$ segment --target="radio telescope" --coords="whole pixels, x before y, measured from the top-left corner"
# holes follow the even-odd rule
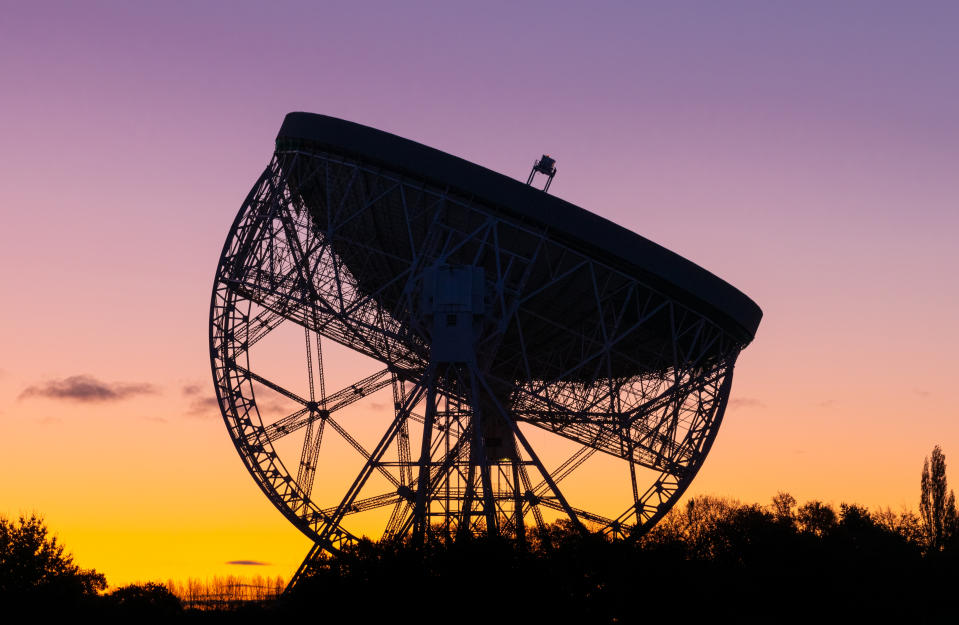
[[[322,551],[335,553],[361,536],[451,538],[467,535],[503,535],[522,539],[528,529],[561,519],[618,537],[644,533],[677,501],[702,465],[723,419],[737,355],[753,339],[763,312],[747,296],[695,264],[642,237],[534,187],[409,140],[343,120],[307,113],[290,113],[280,129],[273,158],[245,200],[229,232],[217,268],[210,315],[210,351],[217,397],[231,438],[250,474],[274,505],[316,544],[298,574]],[[554,160],[536,164],[552,178]]]

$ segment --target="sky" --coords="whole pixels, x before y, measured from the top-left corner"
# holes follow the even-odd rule
[[[959,411],[952,397],[956,376],[959,245],[959,73],[959,6],[951,2],[646,2],[571,3],[94,2],[18,3],[4,8],[0,28],[0,475],[0,515],[40,512],[82,566],[98,568],[112,584],[229,574],[290,576],[310,545],[266,500],[240,462],[214,403],[207,342],[210,293],[220,249],[243,199],[270,158],[277,129],[290,110],[323,113],[393,132],[523,180],[537,155],[553,154],[560,170],[549,191],[653,240],[701,265],[749,295],[765,312],[759,331],[738,362],[728,410],[715,444],[688,495],[713,494],[764,503],[781,490],[800,499],[915,510],[922,462],[936,444],[959,463]]]

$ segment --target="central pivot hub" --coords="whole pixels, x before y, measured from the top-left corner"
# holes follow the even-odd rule
[[[423,288],[421,294],[421,310],[431,334],[431,346],[430,359],[435,363],[463,363],[476,361],[474,352],[475,330],[480,325],[475,322],[481,319],[485,311],[484,300],[484,268],[475,266],[436,265],[425,270],[423,274]]]

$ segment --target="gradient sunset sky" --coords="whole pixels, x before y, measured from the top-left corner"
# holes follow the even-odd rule
[[[234,573],[290,576],[310,545],[266,500],[240,462],[213,401],[207,337],[210,290],[223,241],[247,192],[269,161],[278,127],[289,110],[318,112],[366,124],[436,147],[521,180],[544,151],[557,157],[559,172],[550,192],[610,219],[691,259],[753,297],[765,313],[756,338],[739,359],[728,412],[711,453],[690,491],[765,503],[780,489],[806,499],[916,509],[922,460],[937,442],[959,468],[959,409],[956,404],[959,294],[959,2],[733,2],[583,3],[140,2],[22,3],[5,7],[0,22],[0,302],[0,515],[41,512],[82,566],[98,568],[111,584]]]

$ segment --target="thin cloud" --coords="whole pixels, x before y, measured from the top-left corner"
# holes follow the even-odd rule
[[[234,565],[253,566],[267,566],[269,563],[252,560],[234,560],[226,562],[226,564]]]
[[[743,397],[739,398],[731,399],[728,402],[729,407],[738,408],[742,408],[765,407],[765,403],[756,398],[748,397]]]
[[[261,414],[276,415],[281,414],[285,416],[304,407],[298,403],[277,401],[271,401],[258,401],[257,404]]]
[[[190,400],[185,415],[200,418],[213,418],[219,416],[219,406],[216,397],[212,395],[212,390],[208,386],[197,383],[190,383],[182,386],[180,390],[182,395]]]
[[[108,402],[118,401],[141,395],[157,393],[156,388],[152,385],[145,383],[114,383],[104,382],[88,375],[77,375],[58,380],[50,380],[38,385],[31,385],[21,392],[18,399],[26,399],[36,397],[51,399],[89,403]]]
[[[195,396],[201,394],[203,390],[203,386],[199,384],[186,384],[181,389],[182,394],[186,396]]]
[[[185,414],[190,417],[201,418],[219,418],[221,414],[219,402],[213,394],[205,395],[208,391],[205,386],[190,384],[182,387],[181,391],[184,396],[190,398]],[[270,399],[257,401],[257,406],[261,413],[274,416],[279,415],[285,416],[302,407],[298,404]]]
[[[200,417],[209,417],[211,418],[219,416],[219,405],[216,397],[194,397],[191,401],[186,412],[187,416]]]

